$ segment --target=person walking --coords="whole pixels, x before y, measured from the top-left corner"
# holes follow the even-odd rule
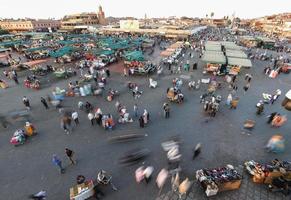
[[[62,166],[62,161],[58,158],[56,154],[53,154],[53,156],[52,160],[53,164],[59,168],[61,174],[65,173],[64,172],[64,168]]]
[[[233,99],[232,96],[232,94],[230,93],[227,98],[226,103],[226,105],[230,106]]]
[[[105,71],[108,78],[110,77],[110,71],[107,67],[106,70],[107,71]]]
[[[75,152],[67,148],[65,148],[65,151],[66,155],[69,159],[71,163],[71,164],[75,165],[76,164],[76,160],[75,162],[73,158],[74,153]]]
[[[89,111],[88,118],[90,120],[92,127],[94,124],[94,114],[90,112]]]
[[[12,78],[18,86],[19,83],[18,78],[15,74],[14,74],[12,74]]]
[[[244,93],[245,95],[250,86],[250,82],[246,82],[248,83],[243,87],[244,91]]]
[[[271,114],[267,116],[268,120],[267,123],[270,124],[271,124],[271,123],[276,115],[277,115],[277,112],[275,112],[271,113]]]
[[[134,116],[137,117],[138,117],[138,108],[137,104],[134,104],[133,108],[134,112]]]
[[[198,143],[195,147],[193,154],[192,160],[193,159],[194,160],[201,152],[201,143]]]
[[[164,112],[164,116],[165,118],[169,118],[170,116],[170,111],[169,104],[168,103],[164,103],[163,108]]]
[[[45,108],[45,109],[49,109],[48,103],[47,102],[45,98],[41,97],[41,102]]]
[[[27,109],[28,110],[32,109],[31,108],[29,99],[25,96],[23,96],[23,100],[22,98],[23,103]]]
[[[139,121],[140,128],[144,128],[144,120],[143,116],[140,116]]]
[[[155,169],[151,166],[148,166],[143,172],[144,178],[147,185],[150,181],[152,176],[152,174],[154,170]]]
[[[76,126],[79,125],[79,120],[77,111],[74,111],[72,114],[72,118],[74,121]]]

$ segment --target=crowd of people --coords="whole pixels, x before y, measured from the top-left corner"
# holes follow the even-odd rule
[[[121,103],[117,97],[117,91],[109,88],[107,100],[116,102],[110,106],[115,107],[116,113],[104,113],[102,110],[107,108],[100,108],[97,103],[91,103],[89,101],[79,101],[77,105],[71,105],[79,109],[68,109],[59,105],[60,120],[60,124],[65,134],[69,135],[82,124],[87,122],[79,121],[80,115],[86,115],[88,119],[87,124],[95,128],[96,125],[112,131],[116,128],[117,123],[122,124],[132,123],[136,122],[140,128],[145,128],[152,123],[157,123],[157,121],[151,121],[150,114],[147,108],[142,108],[140,101],[145,92],[141,90],[141,86],[133,82],[127,82],[127,87],[134,98],[134,104],[129,108]],[[238,75],[231,75],[227,74],[222,78],[216,73],[211,74],[209,85],[215,89],[206,89],[200,98],[200,102],[203,106],[204,111],[214,118],[220,112],[221,102],[225,100],[225,105],[230,109],[237,109],[239,101],[244,96],[247,96],[255,77],[249,71],[243,78]],[[90,75],[99,89],[106,90],[109,82],[113,81],[110,68],[96,68],[90,60],[80,64],[78,75],[83,78],[86,74]],[[165,99],[170,99],[170,102],[164,102],[161,106],[161,111],[165,119],[170,120],[175,117],[172,110],[171,101],[179,103],[184,103],[184,94],[182,93],[183,85],[183,80],[179,78],[175,78],[167,84],[169,85]],[[217,37],[213,32],[205,30],[204,32],[191,38],[191,45],[187,47],[186,45],[181,49],[180,56],[184,58],[185,54],[189,55],[189,59],[194,61],[192,69],[193,73],[198,68],[199,58],[194,58],[193,55],[202,53],[203,47],[200,42],[202,40],[211,40]],[[268,113],[269,111],[267,104],[273,105],[280,98],[282,91],[278,89],[271,94],[264,93],[257,104],[253,103],[257,110],[252,114],[260,116],[264,113]],[[137,183],[143,180],[149,184],[154,169],[154,166],[141,166],[135,171]],[[179,143],[175,141],[172,147],[167,150],[167,154],[170,166],[174,163],[180,166],[181,156]],[[280,127],[287,121],[287,117],[281,114],[277,111],[268,115],[267,123],[275,127]],[[169,63],[164,63],[168,68],[170,77],[175,72],[179,74],[182,73],[182,66],[178,58]],[[61,159],[57,154],[52,154],[52,164],[58,168],[61,174],[66,173]],[[76,156],[74,151],[66,147],[64,153],[70,163],[73,165],[77,164]],[[52,99],[41,96],[39,102],[47,111],[53,108]],[[278,61],[284,58],[274,58],[270,60],[274,66],[272,68],[268,67],[262,71],[266,74],[270,75],[271,71],[279,69]],[[73,91],[80,88],[80,82],[68,81],[68,91]],[[198,140],[193,152],[193,160],[197,158],[201,153],[201,144]],[[23,95],[22,102],[28,111],[32,110],[29,97]],[[201,83],[200,80],[195,83],[189,81],[188,88],[195,88],[199,91]],[[189,60],[184,60],[185,64],[183,73],[189,74],[191,70]],[[11,74],[4,74],[7,76],[11,76],[15,83],[19,84],[16,71],[12,71]],[[224,89],[227,90],[227,96],[223,96],[217,93]],[[244,83],[242,88],[238,88],[239,81]],[[121,77],[130,81],[130,77]],[[32,125],[28,121],[27,128]],[[242,89],[243,95],[238,90]],[[217,80],[223,80],[222,84]],[[166,173],[164,170],[159,173]],[[24,134],[19,132],[18,135]],[[229,110],[225,112],[233,112]]]

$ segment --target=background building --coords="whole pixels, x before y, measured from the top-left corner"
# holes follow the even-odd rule
[[[60,21],[56,20],[48,19],[41,19],[37,20],[31,19],[21,19],[19,20],[8,19],[0,21],[0,26],[1,28],[10,32],[19,32],[38,31],[54,31],[60,28],[61,24]]]
[[[73,31],[77,29],[84,29],[94,26],[102,25],[106,25],[105,13],[103,11],[101,6],[99,6],[99,8],[98,12],[94,13],[81,13],[69,15],[66,15],[62,20],[61,25],[61,29],[64,30],[69,31]]]

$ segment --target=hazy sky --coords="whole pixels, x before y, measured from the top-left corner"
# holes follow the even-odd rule
[[[99,4],[103,6],[106,16],[113,16],[118,17],[125,16],[144,17],[145,13],[150,17],[184,16],[195,17],[204,17],[206,13],[214,12],[216,17],[222,17],[226,15],[231,15],[234,11],[238,17],[245,18],[251,18],[285,12],[291,12],[291,0],[198,0],[146,0],[68,0],[0,0],[0,18],[22,18],[26,17],[37,18],[60,18],[67,14],[82,12],[93,12],[97,10]]]

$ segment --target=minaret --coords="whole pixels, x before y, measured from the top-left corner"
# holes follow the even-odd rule
[[[104,13],[101,5],[99,5],[98,17],[99,23],[99,24],[104,25],[106,25],[105,13]]]

